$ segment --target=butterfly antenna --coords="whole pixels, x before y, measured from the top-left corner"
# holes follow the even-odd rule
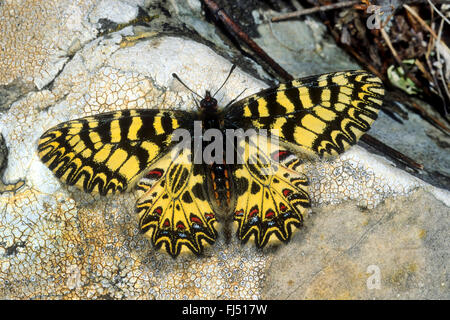
[[[230,105],[236,101],[247,89],[246,87],[245,89],[229,102],[224,108],[228,107]]]
[[[199,107],[200,109],[200,105],[198,101],[194,95],[192,95],[192,97],[198,109]]]
[[[186,88],[191,92],[201,98],[203,97],[199,95],[199,94],[195,92],[191,89],[179,78],[177,74],[173,73],[172,72],[172,76],[177,80]]]
[[[230,77],[232,73],[236,67],[236,63],[235,65],[234,63],[230,70],[228,74],[228,75],[225,80],[219,88],[214,94],[212,97],[214,97],[222,88]]]

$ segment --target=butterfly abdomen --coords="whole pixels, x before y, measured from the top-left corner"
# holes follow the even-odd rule
[[[212,189],[213,196],[217,204],[220,208],[228,208],[231,204],[232,196],[232,192],[231,169],[228,165],[224,164],[217,164],[215,163],[209,166],[209,173],[211,181]]]

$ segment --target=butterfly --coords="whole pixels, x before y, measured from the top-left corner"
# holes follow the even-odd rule
[[[135,206],[141,231],[146,234],[156,249],[164,247],[173,258],[186,251],[201,255],[205,245],[214,243],[218,236],[216,225],[234,225],[237,237],[244,243],[253,238],[257,247],[261,248],[274,241],[288,242],[293,231],[300,227],[311,202],[308,192],[308,180],[300,167],[307,157],[328,157],[340,154],[356,143],[376,119],[383,100],[384,90],[381,80],[368,72],[360,70],[323,74],[294,80],[259,92],[221,108],[209,90],[198,104],[197,111],[166,109],[134,109],[103,113],[61,123],[45,132],[39,139],[38,152],[40,159],[62,182],[90,193],[106,195],[129,191],[134,188],[139,196]],[[175,149],[174,135],[181,130],[190,134],[192,139],[204,137],[209,129],[224,134],[231,130],[266,130],[267,135],[259,135],[260,139],[225,139],[236,144],[220,156],[219,152],[210,152],[216,158],[208,163],[193,162],[196,152],[191,145],[178,146],[177,157],[172,156]],[[209,147],[204,141],[197,145],[201,154]],[[202,125],[200,133],[196,132],[195,123]],[[227,158],[231,155],[241,160],[233,162]]]

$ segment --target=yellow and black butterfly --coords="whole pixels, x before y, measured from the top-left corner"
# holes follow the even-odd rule
[[[298,167],[302,161],[292,151],[324,157],[340,154],[356,143],[377,117],[385,93],[381,80],[366,71],[348,71],[313,76],[292,81],[257,93],[220,109],[208,90],[194,112],[178,110],[125,110],[100,114],[62,123],[50,129],[41,136],[38,147],[39,157],[59,179],[69,185],[74,185],[89,193],[111,194],[126,191],[135,186],[140,194],[136,207],[141,230],[149,236],[154,246],[159,249],[164,244],[168,253],[174,257],[187,248],[197,254],[201,254],[205,243],[213,243],[218,236],[214,225],[219,222],[227,225],[234,221],[238,238],[246,243],[253,235],[257,247],[263,247],[271,240],[290,241],[292,226],[299,227],[310,204],[307,179]],[[191,148],[182,148],[175,162],[172,153],[174,146],[173,136],[178,129],[184,129],[194,137],[194,121],[201,121],[203,130],[215,129],[224,134],[229,129],[265,129],[280,142],[272,146],[267,136],[265,141],[270,145],[269,152],[259,144],[245,139],[239,141],[231,152],[240,157],[240,163],[230,163],[224,160],[198,164],[193,161]]]

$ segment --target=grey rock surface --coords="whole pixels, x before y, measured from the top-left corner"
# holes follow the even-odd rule
[[[165,252],[155,252],[148,240],[138,233],[134,212],[135,196],[133,192],[115,197],[92,196],[61,184],[40,161],[36,152],[37,139],[45,130],[63,121],[108,111],[132,108],[170,108],[191,110],[195,108],[190,93],[170,76],[175,71],[195,92],[218,89],[233,63],[238,63],[238,68],[218,96],[219,104],[225,104],[247,88],[246,95],[256,92],[268,86],[259,79],[270,80],[268,74],[248,57],[243,56],[215,26],[204,20],[199,1],[63,1],[49,2],[44,13],[35,5],[21,6],[19,1],[9,1],[0,6],[0,40],[7,51],[0,51],[0,82],[7,91],[9,85],[24,82],[19,94],[8,95],[8,107],[0,106],[0,130],[9,156],[1,180],[8,186],[24,180],[17,188],[0,190],[0,299],[93,299],[98,298],[133,299],[311,299],[410,299],[449,299],[449,192],[423,181],[398,168],[389,160],[356,146],[338,158],[304,164],[304,169],[311,183],[312,212],[289,244],[258,251],[251,243],[243,247],[234,237],[229,244],[221,238],[205,252],[205,257],[183,256],[173,261]],[[269,26],[262,23],[266,9],[256,9],[251,14],[257,26],[256,41],[295,76],[358,68],[326,35],[324,26],[313,19]],[[418,158],[431,168],[447,172],[449,160],[447,144],[431,142],[421,131],[420,119],[411,115],[407,137],[401,127],[382,114],[370,132],[393,147]],[[139,17],[139,6],[148,7],[151,19],[146,25],[127,26],[127,22]],[[21,26],[16,23],[19,15],[28,17]],[[13,55],[18,45],[23,46],[23,54]],[[29,38],[33,40],[30,47],[21,42]],[[115,28],[102,35],[107,25]]]

